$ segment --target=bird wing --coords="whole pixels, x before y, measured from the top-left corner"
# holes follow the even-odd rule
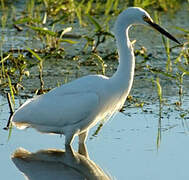
[[[85,120],[97,109],[99,102],[99,97],[96,93],[92,92],[69,92],[71,93],[60,94],[52,93],[48,93],[32,100],[29,102],[27,102],[17,110],[13,118],[13,122],[22,122],[30,124],[42,125],[51,126],[63,126],[75,124],[81,121]]]

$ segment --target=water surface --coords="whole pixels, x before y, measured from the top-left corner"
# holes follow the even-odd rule
[[[188,180],[189,176],[188,169],[189,155],[188,157],[189,147],[189,139],[187,126],[189,121],[189,118],[181,119],[177,110],[168,113],[162,120],[161,140],[159,148],[157,148],[158,124],[159,119],[158,114],[158,104],[153,104],[155,105],[144,106],[145,112],[140,108],[129,108],[123,113],[119,113],[107,122],[97,136],[93,138],[92,134],[96,131],[97,126],[90,130],[87,142],[87,147],[90,159],[108,175],[113,179],[122,180],[128,179],[133,180],[141,179],[150,180],[169,179],[176,180],[180,179],[184,180]],[[13,128],[11,138],[7,142],[8,132],[1,129],[6,125],[6,120],[8,116],[8,106],[5,98],[1,96],[1,104],[0,109],[1,113],[0,118],[1,122],[0,127],[1,128],[0,132],[1,172],[1,179],[7,179],[22,180],[24,177],[11,160],[11,155],[17,148],[21,147],[31,152],[35,152],[42,149],[45,150],[51,148],[63,151],[64,149],[64,137],[60,137],[59,135],[48,135],[42,134],[32,129],[21,131]],[[77,137],[73,144],[74,151],[77,151]]]

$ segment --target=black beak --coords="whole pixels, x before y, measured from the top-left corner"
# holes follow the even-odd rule
[[[165,30],[162,28],[157,24],[151,21],[146,21],[147,23],[162,34],[164,35],[173,41],[179,44],[181,44],[178,40]]]

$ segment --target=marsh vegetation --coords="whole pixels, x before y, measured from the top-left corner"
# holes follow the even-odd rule
[[[10,160],[11,153],[20,146],[32,152],[53,147],[57,149],[62,149],[64,139],[57,136],[40,135],[32,129],[25,131],[20,131],[10,128],[9,133],[1,129],[6,126],[9,112],[6,94],[9,93],[13,109],[17,109],[27,99],[39,94],[45,93],[54,88],[82,76],[90,74],[104,74],[110,77],[115,71],[118,64],[118,58],[113,30],[113,25],[117,16],[121,11],[129,6],[138,6],[147,10],[156,22],[165,28],[180,41],[182,45],[177,45],[152,30],[138,26],[133,28],[129,33],[135,50],[136,62],[134,84],[123,109],[118,114],[103,127],[103,121],[90,131],[87,143],[91,160],[108,171],[111,176],[120,180],[125,179],[169,179],[175,180],[179,179],[188,180],[188,157],[189,109],[188,105],[189,73],[189,26],[188,22],[189,8],[187,0],[88,0],[23,0],[19,1],[1,0],[0,5],[0,127],[0,141],[2,169],[1,179],[20,179],[24,178],[18,171]],[[7,143],[7,135],[10,140]]]
[[[4,1],[1,1],[1,25],[0,54],[1,58],[0,63],[0,90],[2,94],[10,92],[13,104],[14,104],[15,95],[22,99],[29,98],[37,94],[45,93],[55,87],[87,74],[95,73],[111,76],[117,68],[118,59],[114,36],[112,32],[112,25],[116,17],[121,11],[129,6],[137,6],[147,9],[153,16],[155,21],[160,24],[164,22],[176,35],[183,44],[179,46],[160,36],[147,30],[142,31],[138,28],[131,35],[135,47],[136,63],[136,73],[133,89],[126,103],[126,107],[137,107],[142,108],[145,112],[145,105],[156,102],[160,104],[159,108],[161,112],[164,106],[178,110],[181,118],[188,118],[188,109],[182,109],[184,95],[187,95],[189,70],[188,66],[189,60],[188,44],[189,40],[189,31],[183,23],[176,18],[176,14],[180,14],[180,8],[187,18],[188,11],[187,2],[183,0],[167,1],[158,1],[140,0],[130,1],[118,0],[96,1],[92,0],[88,1],[80,0],[82,1],[64,0],[59,1],[41,0],[32,0],[20,2]],[[169,103],[167,99],[170,96],[176,96],[175,102]],[[168,23],[174,20],[174,26]],[[160,120],[164,114],[160,112]]]

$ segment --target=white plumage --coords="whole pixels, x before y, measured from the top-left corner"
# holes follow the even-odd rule
[[[129,8],[120,14],[115,24],[115,34],[119,57],[119,65],[115,74],[110,78],[100,75],[91,75],[83,77],[63,85],[52,90],[46,94],[39,96],[24,103],[15,113],[12,117],[13,124],[19,128],[32,127],[44,133],[49,133],[64,134],[66,138],[65,143],[66,145],[70,145],[75,135],[79,135],[79,142],[84,143],[89,129],[102,119],[111,117],[112,115],[122,107],[130,91],[132,85],[135,65],[134,56],[132,46],[129,40],[128,33],[129,27],[133,24],[137,24],[150,25],[174,41],[178,43],[176,39],[167,32],[154,23],[147,12],[140,8]]]

